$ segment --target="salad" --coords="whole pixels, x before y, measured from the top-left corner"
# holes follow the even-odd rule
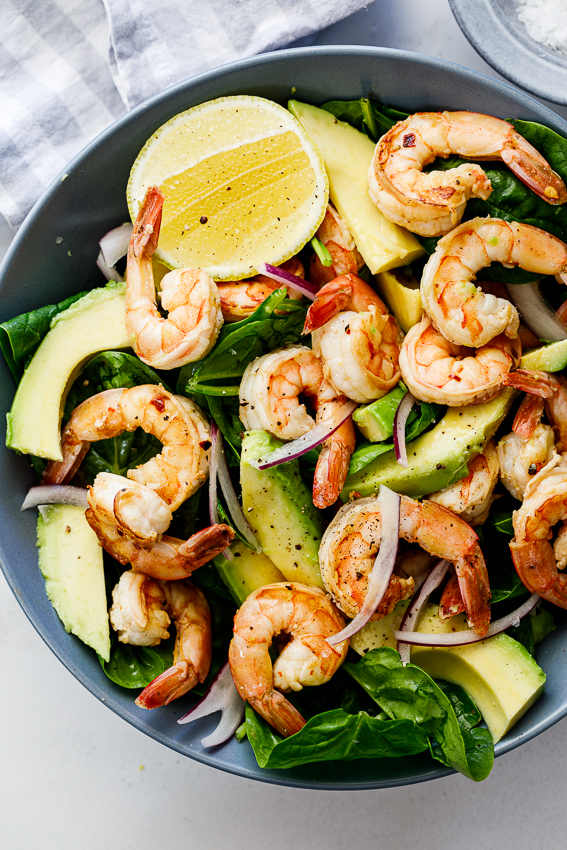
[[[30,456],[41,483],[29,492],[25,507],[38,507],[38,546],[47,592],[65,626],[97,651],[104,673],[118,685],[136,690],[139,710],[157,710],[192,691],[203,698],[178,722],[182,724],[221,711],[220,723],[202,745],[219,746],[233,736],[252,749],[261,768],[286,768],[315,761],[409,756],[424,752],[478,782],[490,774],[494,745],[544,691],[545,675],[534,659],[536,645],[554,629],[553,608],[567,606],[565,529],[567,362],[566,140],[542,125],[464,112],[410,114],[364,99],[313,106],[292,101],[288,111],[259,98],[237,96],[201,105],[172,119],[150,139],[133,166],[128,195],[133,222],[104,236],[98,264],[108,284],[0,325],[0,345],[19,387],[8,420],[7,445]],[[200,151],[191,168],[170,162],[180,138],[229,123],[233,145]],[[46,363],[65,360],[57,384],[43,387]]]

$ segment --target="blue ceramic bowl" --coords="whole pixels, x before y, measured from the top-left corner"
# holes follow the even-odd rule
[[[125,191],[131,165],[146,140],[160,125],[179,112],[212,98],[239,93],[262,95],[285,104],[293,89],[295,98],[317,104],[333,98],[356,98],[368,94],[411,111],[432,108],[467,109],[502,116],[537,120],[567,136],[567,123],[535,100],[505,84],[441,60],[400,51],[362,47],[323,47],[282,51],[235,63],[178,85],[138,107],[104,132],[67,167],[65,180],[57,179],[31,212],[11,246],[0,271],[0,321],[48,303],[56,302],[99,281],[95,266],[99,238],[109,229],[128,219]],[[138,729],[180,753],[217,768],[253,779],[298,787],[348,790],[390,787],[432,779],[451,773],[427,757],[322,763],[286,771],[260,770],[249,745],[232,742],[208,751],[199,742],[217,722],[208,718],[183,727],[175,723],[192,701],[190,696],[154,712],[135,707],[134,692],[119,688],[104,675],[95,654],[72,635],[67,635],[47,598],[37,563],[35,511],[19,512],[22,501],[34,478],[27,459],[3,448],[0,459],[0,480],[6,482],[0,506],[0,556],[4,573],[20,605],[41,636],[70,672],[106,705]],[[567,714],[567,682],[563,674],[563,652],[567,645],[567,626],[563,623],[540,647],[538,659],[548,676],[548,691],[496,748],[498,756],[540,733]],[[10,409],[15,385],[1,357],[0,402],[4,413]]]

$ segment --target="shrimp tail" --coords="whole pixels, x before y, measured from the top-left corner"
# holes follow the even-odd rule
[[[509,544],[515,568],[522,582],[532,593],[536,592],[544,598],[548,598],[545,594],[553,590],[558,578],[563,578],[567,584],[567,576],[559,576],[554,555],[553,549],[547,540],[517,542],[514,540]],[[556,604],[567,607],[567,599],[564,599],[562,605],[554,599],[550,599]]]
[[[336,502],[343,487],[348,471],[352,449],[340,439],[335,439],[333,434],[324,444],[316,466],[313,485],[313,504],[318,508],[324,508],[328,507]]]
[[[65,450],[63,461],[50,461],[47,465],[42,475],[42,483],[49,485],[58,485],[67,483],[74,477],[80,466],[90,447],[90,442],[82,441],[76,441],[72,447],[68,441]]]
[[[464,603],[468,618],[468,625],[478,635],[482,637],[487,633],[490,622],[490,599],[491,595],[488,574],[478,543],[475,549],[467,553],[463,560],[455,565],[460,592]]]
[[[516,133],[513,133],[510,142],[504,146],[501,155],[503,161],[519,179],[540,197],[551,205],[558,205],[567,202],[567,189],[562,179],[525,140]]]
[[[307,334],[321,327],[341,312],[348,308],[351,302],[353,285],[349,275],[342,275],[322,287],[317,294],[315,300],[308,310],[302,334]]]
[[[443,591],[439,605],[438,615],[441,620],[446,620],[465,611],[465,606],[460,589],[457,576],[453,574],[447,583]]]
[[[512,429],[522,440],[527,441],[532,437],[543,415],[545,402],[541,396],[526,394],[517,412],[513,422]]]
[[[194,534],[179,547],[179,554],[191,561],[193,570],[213,559],[228,547],[234,538],[235,532],[230,526],[221,523],[213,525]]]
[[[271,692],[265,693],[259,697],[248,697],[248,701],[252,708],[259,714],[284,737],[288,737],[301,730],[305,724],[305,720],[302,716],[286,698],[279,691],[272,690]]]
[[[503,382],[509,386],[542,398],[551,398],[555,396],[559,388],[557,379],[553,376],[543,371],[521,368],[507,374]]]
[[[199,682],[205,681],[199,675],[191,663],[187,661],[179,661],[154,679],[141,693],[135,701],[136,705],[142,708],[150,709],[166,705],[173,700],[188,692]]]
[[[130,243],[130,250],[137,259],[145,255],[148,259],[152,257],[158,245],[158,241],[161,225],[164,196],[157,186],[148,187],[146,195],[138,213]]]

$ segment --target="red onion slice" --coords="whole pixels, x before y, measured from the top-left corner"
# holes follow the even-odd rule
[[[534,608],[540,599],[539,595],[534,593],[525,603],[514,611],[491,624],[485,636],[481,637],[477,635],[471,630],[437,634],[431,633],[400,631],[394,631],[393,634],[398,642],[412,645],[448,647],[475,643],[496,635],[513,626],[517,626],[522,618]]]
[[[538,281],[527,284],[505,284],[506,290],[511,301],[519,311],[522,319],[531,331],[540,339],[559,341],[567,338],[567,329],[547,303],[541,293]]]
[[[363,603],[357,615],[341,632],[326,639],[331,647],[352,636],[362,629],[370,619],[379,606],[388,588],[394,568],[399,544],[400,516],[400,508],[401,502],[400,495],[381,484],[378,499],[380,510],[381,541],[379,552],[369,577],[367,593]]]
[[[230,475],[222,441],[222,435],[219,431],[216,437],[219,444],[218,457],[218,479],[220,483],[222,491],[225,497],[229,514],[237,528],[249,544],[254,548],[257,553],[262,553],[262,549],[244,513],[240,504],[235,490]]]
[[[220,455],[222,448],[219,429],[214,420],[211,424],[211,446],[210,457],[209,480],[209,516],[211,524],[215,525],[219,523],[218,505],[217,498],[217,484],[220,462]],[[228,546],[222,553],[226,560],[233,560],[233,555]]]
[[[249,462],[257,468],[263,470],[299,457],[323,442],[337,430],[349,417],[357,406],[356,402],[348,401],[330,417],[317,424],[313,429],[300,437],[272,451],[264,458],[260,458]]]
[[[126,255],[133,230],[133,225],[130,223],[125,223],[109,231],[100,239],[99,243],[104,263],[109,267],[114,267],[117,261]]]
[[[230,739],[242,722],[244,716],[245,704],[234,685],[228,660],[219,671],[202,699],[187,713],[176,722],[180,724],[186,724],[209,715],[217,711],[221,711],[221,719],[213,733],[200,740],[203,747],[217,746]]]
[[[114,280],[118,282],[123,282],[124,279],[122,275],[117,271],[115,267],[110,267],[105,263],[102,251],[100,251],[96,262],[97,266],[107,280]]]
[[[318,290],[316,286],[303,279],[284,270],[266,263],[260,263],[257,267],[258,273],[262,274],[276,281],[297,291],[308,298],[314,301]]]
[[[77,506],[86,510],[88,508],[87,493],[86,489],[68,485],[41,485],[30,488],[21,507],[22,511],[43,505],[54,504],[61,504]]]
[[[396,458],[397,462],[405,468],[408,466],[406,442],[405,437],[407,419],[416,400],[409,391],[403,397],[396,410],[394,421],[393,439]]]
[[[428,601],[431,594],[439,585],[445,576],[450,562],[446,560],[441,560],[433,569],[423,584],[421,588],[415,595],[405,612],[401,622],[399,631],[404,632],[411,632],[415,630],[417,624],[422,611]],[[397,648],[401,659],[404,664],[409,663],[410,659],[410,648],[408,644],[399,643]]]

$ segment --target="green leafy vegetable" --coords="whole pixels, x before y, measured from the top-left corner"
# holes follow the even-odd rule
[[[224,325],[214,348],[203,360],[187,364],[181,370],[177,390],[191,396],[197,394],[220,397],[238,395],[239,382],[248,364],[258,357],[276,348],[293,343],[298,343],[301,339],[307,308],[306,303],[286,298],[287,290],[283,287],[273,292],[257,309],[251,316],[241,322]]]
[[[372,717],[363,711],[352,715],[341,709],[336,709],[319,714],[308,721],[301,731],[286,739],[277,734],[251,707],[246,706],[246,731],[260,768],[289,768],[304,764],[337,759],[345,761],[360,758],[398,757],[417,754],[426,750],[428,745],[426,733],[417,725],[407,720],[393,720],[382,717]]]
[[[64,415],[64,422],[68,419],[76,406],[86,399],[104,390],[115,388],[127,388],[143,384],[164,384],[163,379],[152,369],[144,364],[135,356],[123,352],[109,351],[100,353],[90,360],[75,381],[67,397]],[[161,451],[161,442],[140,428],[133,432],[126,432],[114,438],[99,441],[92,444],[81,467],[81,473],[87,482],[92,484],[98,472],[109,472],[124,476],[128,470],[146,462]]]
[[[322,105],[322,108],[334,115],[340,120],[350,124],[360,131],[366,134],[372,141],[377,142],[380,137],[399,121],[408,117],[408,113],[379,104],[366,98],[353,101],[330,101]]]
[[[16,383],[20,381],[25,367],[50,329],[51,322],[54,316],[69,308],[75,302],[87,293],[81,292],[55,305],[49,305],[16,317],[5,322],[0,325],[0,347]]]
[[[384,647],[370,651],[357,664],[345,663],[342,668],[353,677],[381,707],[391,719],[407,719],[419,724],[433,743],[430,749],[434,757],[476,781],[484,779],[490,772],[494,755],[489,730],[471,730],[459,724],[452,702],[439,686],[420,668],[412,664],[403,665],[397,652],[390,648]]]
[[[534,616],[530,616],[529,619],[533,634],[534,642],[536,646],[546,637],[555,631],[557,627],[553,615],[549,609],[542,607]]]
[[[173,665],[173,659],[174,636],[154,647],[143,647],[119,643],[116,639],[112,644],[108,663],[99,657],[103,669],[106,675],[117,684],[126,688],[144,688],[159,675]]]

